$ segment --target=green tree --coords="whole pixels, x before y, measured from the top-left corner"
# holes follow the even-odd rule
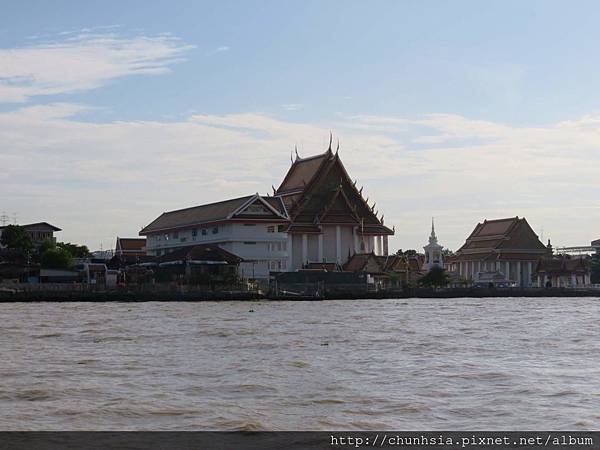
[[[0,239],[0,243],[7,248],[19,251],[26,255],[28,255],[34,247],[34,244],[29,233],[22,227],[18,225],[7,225],[2,231],[2,235]]]
[[[71,243],[64,243],[60,242],[55,245],[59,248],[61,248],[68,252],[73,258],[84,258],[90,256],[90,252],[87,246],[83,245],[79,245]]]
[[[419,285],[426,287],[442,287],[448,285],[450,281],[445,269],[437,266],[434,266],[428,273],[419,280]]]
[[[455,255],[454,254],[454,252],[452,250],[445,248],[442,250],[442,254],[444,258]]]
[[[70,269],[73,265],[73,259],[71,255],[68,251],[64,249],[59,247],[47,249],[41,256],[41,265],[43,268],[54,269]]]

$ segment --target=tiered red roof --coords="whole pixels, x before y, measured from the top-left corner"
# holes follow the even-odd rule
[[[334,224],[338,225],[351,224],[359,226],[362,233],[369,234],[391,235],[395,232],[383,224],[383,217],[379,218],[375,210],[375,205],[370,206],[363,197],[361,192],[350,178],[339,157],[338,153],[333,153],[329,148],[325,153],[308,158],[296,158],[275,194],[276,198],[281,198],[286,207],[292,222],[288,231],[297,232],[321,232],[321,224]]]
[[[540,240],[524,218],[515,217],[503,219],[486,220],[482,223],[478,223],[461,248],[456,252],[455,260],[471,260],[475,259],[484,260],[519,260],[536,259],[547,254],[549,250]]]

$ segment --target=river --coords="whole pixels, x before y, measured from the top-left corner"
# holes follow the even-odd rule
[[[600,298],[465,298],[304,302],[90,303],[0,303],[0,430],[247,430],[410,429],[447,430],[600,429]]]

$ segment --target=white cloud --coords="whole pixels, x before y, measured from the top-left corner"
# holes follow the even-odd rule
[[[340,154],[351,176],[357,178],[365,193],[386,216],[386,224],[396,226],[397,234],[392,243],[393,248],[415,248],[426,242],[431,215],[436,217],[437,231],[443,244],[456,249],[479,219],[525,215],[535,230],[544,227],[546,236],[552,238],[555,244],[584,244],[599,237],[596,224],[600,222],[598,167],[600,160],[600,117],[589,116],[542,128],[519,128],[452,115],[431,115],[414,118],[390,117],[357,117],[340,119],[337,123],[319,125],[284,121],[261,114],[195,115],[177,122],[118,122],[96,123],[76,121],[72,116],[86,108],[80,105],[57,104],[31,107],[0,114],[0,142],[11,144],[0,147],[0,192],[0,210],[15,211],[22,220],[49,220],[64,229],[63,239],[84,242],[94,248],[111,245],[115,235],[133,235],[163,211],[256,192],[267,193],[272,184],[277,187],[288,168],[290,152],[297,143],[302,157],[326,150],[331,128],[341,140]]]
[[[230,50],[230,47],[226,46],[220,46],[216,48],[207,53],[207,56],[211,56],[219,53],[226,52]]]
[[[283,104],[282,107],[284,110],[291,111],[297,111],[302,109],[303,107],[303,105],[298,103],[291,103],[287,104]]]
[[[88,32],[66,33],[57,40],[18,48],[0,49],[0,102],[23,102],[33,96],[70,93],[98,88],[111,80],[127,76],[157,74],[167,72],[172,64],[182,60],[184,53],[192,47],[169,35],[125,37],[112,33]]]

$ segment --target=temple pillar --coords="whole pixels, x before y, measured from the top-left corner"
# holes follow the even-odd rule
[[[324,258],[323,257],[323,234],[319,234],[318,237],[318,260],[319,262],[323,262]]]
[[[342,260],[341,255],[341,228],[338,224],[336,227],[336,259],[337,263],[341,264]]]
[[[528,264],[528,274],[527,281],[526,285],[530,287],[533,279],[533,262],[529,261]]]
[[[302,234],[302,265],[306,264],[308,255],[308,235],[306,234]]]
[[[383,252],[384,256],[388,256],[389,252],[388,243],[388,237],[386,234],[383,238]]]
[[[510,263],[511,262],[507,261],[505,263],[505,276],[508,282],[510,279]]]
[[[354,252],[357,253],[361,253],[360,244],[360,236],[359,236],[357,227],[354,227],[353,231],[354,243]]]
[[[516,280],[519,287],[522,287],[522,282],[521,265],[521,261],[517,261],[517,275]]]
[[[379,236],[378,237],[378,254],[380,255],[384,255],[383,240],[383,236],[381,235]]]
[[[287,237],[287,251],[288,259],[287,270],[292,272],[293,268],[293,238],[292,233],[288,232]]]

